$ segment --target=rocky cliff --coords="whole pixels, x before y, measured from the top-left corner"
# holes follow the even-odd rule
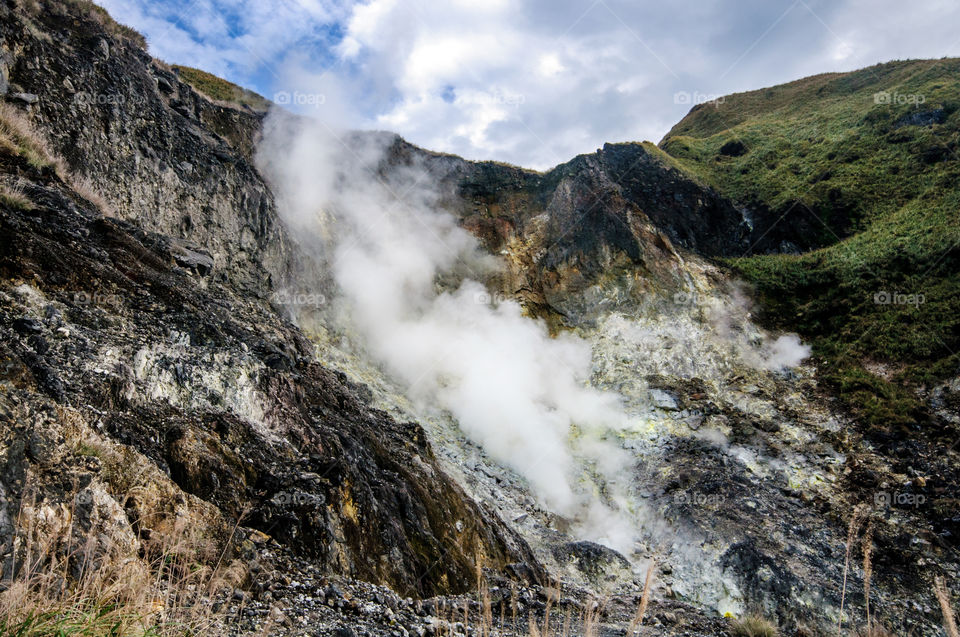
[[[957,582],[956,452],[942,443],[957,433],[957,382],[948,380],[924,391],[924,427],[883,442],[824,387],[818,359],[801,364],[786,341],[754,322],[748,291],[731,276],[726,258],[819,246],[803,223],[771,231],[781,207],[733,193],[680,147],[692,123],[661,144],[612,144],[543,173],[425,151],[387,133],[384,137],[380,176],[397,179],[413,167],[435,181],[439,202],[501,265],[485,279],[491,301],[518,300],[526,315],[589,344],[593,357],[590,384],[621,396],[632,424],[606,436],[631,458],[616,480],[595,482],[598,500],[617,492],[637,541],[626,556],[574,536],[575,523],[537,502],[527,482],[466,436],[449,412],[416,403],[365,349],[328,301],[338,292],[328,273],[287,226],[254,159],[265,114],[244,103],[215,100],[187,82],[199,80],[150,58],[138,36],[86,1],[4,1],[0,6],[0,363],[0,553],[5,601],[33,577],[62,590],[100,568],[110,579],[146,583],[136,619],[164,627],[164,615],[200,606],[212,613],[199,632],[303,634],[467,634],[472,630],[525,634],[571,620],[573,633],[623,634],[648,596],[645,634],[717,635],[746,629],[732,620],[760,614],[789,634],[813,635],[864,623],[868,596],[875,618],[900,633],[938,635],[942,611],[931,591],[936,581]],[[723,165],[752,160],[749,150],[700,129]],[[872,549],[873,573],[864,570],[863,547]]]
[[[7,578],[17,575],[13,520],[26,501],[52,525],[56,516],[84,515],[82,531],[97,534],[124,559],[143,556],[142,540],[159,535],[179,516],[234,558],[245,539],[256,532],[325,570],[385,583],[411,595],[461,591],[473,586],[479,556],[493,569],[524,562],[523,573],[536,575],[538,567],[523,544],[493,513],[477,507],[436,465],[428,440],[417,424],[397,422],[368,406],[364,390],[315,361],[310,344],[268,301],[274,282],[295,258],[266,188],[249,161],[257,115],[206,100],[130,41],[110,33],[84,3],[45,3],[35,10],[4,2],[0,30],[10,109],[4,112],[3,182],[7,193],[2,212],[3,417],[4,571]],[[32,162],[26,147],[40,147],[43,158]]]

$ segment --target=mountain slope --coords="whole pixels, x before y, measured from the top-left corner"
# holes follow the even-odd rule
[[[771,229],[779,209],[771,177],[769,203],[733,199],[707,162],[645,144],[611,144],[544,173],[428,152],[387,133],[356,133],[343,140],[383,139],[381,178],[432,177],[442,214],[451,213],[501,265],[466,308],[518,300],[517,320],[543,317],[555,333],[582,338],[592,357],[589,384],[622,398],[629,424],[600,434],[628,457],[613,480],[585,483],[599,504],[619,500],[637,540],[626,556],[573,535],[577,523],[545,508],[527,482],[469,437],[448,410],[416,403],[366,350],[342,311],[324,254],[305,253],[254,160],[264,113],[230,101],[236,90],[211,76],[169,69],[142,50],[142,42],[83,0],[0,3],[0,68],[5,101],[0,139],[0,548],[6,561],[0,596],[0,633],[25,564],[24,526],[49,549],[41,565],[75,583],[89,555],[115,580],[113,568],[145,568],[146,580],[119,570],[120,580],[145,584],[132,623],[140,627],[183,595],[197,607],[222,608],[231,626],[204,627],[199,634],[456,634],[498,619],[507,635],[573,618],[573,635],[593,621],[600,634],[624,634],[636,612],[648,571],[653,581],[644,633],[714,635],[732,632],[731,617],[759,611],[792,635],[834,632],[844,598],[847,627],[863,622],[864,573],[843,563],[851,511],[869,518],[876,548],[871,609],[899,634],[939,635],[940,616],[930,590],[935,576],[957,581],[960,523],[955,514],[960,462],[925,431],[878,446],[818,388],[818,368],[798,363],[800,344],[754,325],[749,300],[720,260],[760,252],[735,266],[788,256],[762,253],[830,243],[797,221]],[[929,407],[955,422],[960,386],[940,387]],[[707,121],[684,137],[689,147],[719,141],[724,129]],[[462,282],[456,271],[442,271],[431,284],[440,296]],[[568,434],[582,446],[598,441],[597,433],[575,425]],[[750,156],[727,139],[720,162]],[[490,391],[478,395],[479,407],[509,399]],[[741,107],[744,127],[766,107]],[[156,589],[180,576],[191,589]],[[839,230],[876,242],[852,222]],[[100,609],[115,613],[120,600],[108,598]],[[185,527],[191,532],[186,548],[176,542]],[[507,413],[511,428],[527,424]]]
[[[833,363],[833,382],[859,414],[878,427],[899,423],[907,425],[922,417],[916,400],[896,387],[904,383],[928,384],[955,374],[960,363],[960,280],[957,276],[960,235],[960,157],[957,152],[960,141],[960,59],[887,63],[847,74],[826,74],[697,106],[659,144],[683,166],[738,204],[751,209],[762,237],[730,265],[755,285],[770,322],[816,339],[817,350]],[[858,369],[880,365],[894,385]]]
[[[273,300],[283,273],[296,267],[297,255],[276,215],[272,196],[247,158],[260,121],[258,114],[206,100],[140,48],[141,42],[109,23],[90,2],[0,3],[4,103],[0,112],[0,295],[2,447],[0,553],[5,578],[22,573],[24,549],[16,511],[34,510],[52,526],[73,519],[72,501],[87,506],[84,531],[101,540],[91,555],[103,564],[148,557],[148,537],[167,540],[174,523],[187,525],[250,579],[250,567],[269,580],[270,552],[295,556],[309,569],[361,578],[419,596],[468,590],[475,581],[478,559],[499,573],[510,564],[526,563],[520,580],[540,573],[525,544],[492,513],[477,506],[439,467],[422,430],[369,407],[364,390],[314,360],[312,346]],[[265,555],[241,546],[254,536]]]

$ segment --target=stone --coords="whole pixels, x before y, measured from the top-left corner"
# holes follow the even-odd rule
[[[39,100],[39,96],[31,93],[17,92],[19,93],[12,93],[8,95],[8,99],[29,106],[36,104]]]

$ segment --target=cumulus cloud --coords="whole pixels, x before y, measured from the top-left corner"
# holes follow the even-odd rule
[[[660,138],[698,100],[779,83],[821,72],[850,70],[887,60],[960,54],[960,39],[952,28],[960,19],[960,5],[949,0],[932,0],[920,11],[898,0],[699,1],[605,0],[583,3],[530,0],[453,1],[441,3],[401,0],[100,0],[117,18],[144,31],[155,54],[169,61],[199,66],[270,95],[304,89],[298,78],[306,73],[331,84],[324,106],[354,127],[392,130],[423,146],[476,159],[496,159],[543,169],[609,142]],[[293,60],[304,69],[299,75],[282,72]]]

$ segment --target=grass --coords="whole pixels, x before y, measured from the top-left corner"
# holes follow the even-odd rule
[[[0,103],[0,148],[11,154],[23,157],[31,167],[40,170],[49,167],[56,167],[57,161],[48,142],[34,127],[26,115],[8,103]]]
[[[11,581],[0,595],[0,634],[27,637],[71,635],[153,635],[158,637],[205,634],[220,620],[209,602],[218,591],[236,584],[233,574],[218,561],[214,566],[200,565],[197,555],[210,549],[185,521],[159,541],[142,540],[145,559],[104,554],[100,536],[92,528],[77,546],[73,510],[56,530],[51,527],[50,503],[24,499],[18,518],[14,544],[16,550]]]
[[[271,102],[262,96],[254,92],[227,81],[207,72],[194,68],[174,64],[173,69],[181,78],[199,92],[212,100],[233,105],[247,106],[254,110],[264,111],[269,109]]]
[[[760,615],[755,614],[731,621],[731,633],[737,637],[777,637],[779,633],[775,625],[771,622]]]
[[[63,176],[65,181],[69,184],[73,191],[83,199],[94,205],[104,215],[110,217],[117,217],[117,212],[97,188],[90,179],[75,172],[65,172]]]
[[[699,105],[667,135],[660,145],[679,165],[739,204],[770,211],[771,219],[783,218],[777,230],[788,229],[804,254],[763,254],[729,259],[726,263],[754,285],[768,323],[778,328],[796,330],[813,342],[815,352],[826,362],[824,377],[853,413],[873,428],[885,429],[915,422],[923,416],[912,389],[957,374],[960,363],[960,288],[958,248],[960,241],[960,155],[960,59],[887,63],[852,73],[822,75],[763,90],[729,96],[720,104]],[[888,364],[898,372],[883,378],[865,371],[875,362]],[[732,142],[742,144],[742,153],[725,153],[720,150]]]
[[[0,186],[0,205],[17,210],[24,211],[28,211],[33,209],[33,203],[24,195],[22,187],[18,186],[11,187],[5,186]]]
[[[146,50],[148,45],[144,36],[134,29],[115,21],[104,8],[90,0],[17,0],[18,7],[35,17],[43,12],[50,12],[61,15],[67,14],[72,15],[80,14],[92,20],[108,34],[120,41],[129,43],[139,48]]]
[[[27,637],[75,635],[148,635],[159,637],[210,634],[213,626],[221,626],[225,620],[209,602],[230,594],[244,579],[244,570],[227,558],[236,529],[209,526],[207,504],[185,501],[172,486],[163,484],[161,472],[139,458],[128,448],[103,438],[72,408],[57,408],[57,418],[68,454],[98,457],[103,468],[94,486],[52,499],[40,499],[29,477],[15,520],[12,564],[0,576],[6,585],[0,595],[0,634]],[[77,525],[77,507],[92,498],[98,512],[110,505],[102,492],[107,492],[126,513],[137,536],[120,532],[107,538],[95,524],[84,532]]]
[[[90,203],[106,216],[116,216],[116,211],[95,186],[90,179],[70,170],[67,165],[53,150],[49,142],[33,125],[25,114],[9,104],[0,103],[0,151],[23,158],[30,167],[38,171],[51,171],[70,187],[76,195]],[[31,210],[34,204],[24,195],[21,187],[2,187],[0,191],[0,203],[19,210]]]
[[[960,633],[957,626],[952,608],[952,603],[951,596],[942,577],[936,577],[934,584],[935,595],[941,607],[943,624],[946,634],[950,637],[960,637]]]

